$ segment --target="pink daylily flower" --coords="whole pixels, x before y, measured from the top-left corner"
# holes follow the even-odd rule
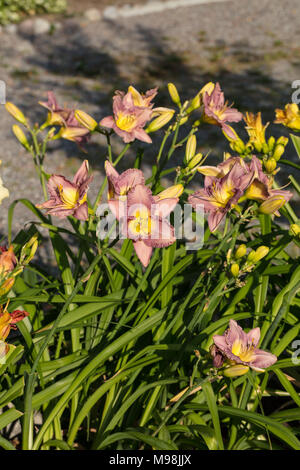
[[[188,198],[189,203],[195,208],[198,205],[203,204],[204,208],[204,211],[208,213],[208,224],[211,232],[215,231],[229,210],[235,205],[236,205],[253,178],[253,175],[246,166],[242,165],[236,160],[233,165],[227,173],[219,178],[217,177],[205,176],[205,187],[196,192]],[[225,164],[229,164],[228,159]]]
[[[125,93],[117,90],[113,99],[113,116],[109,116],[104,118],[100,121],[100,125],[112,129],[122,138],[125,143],[129,143],[137,139],[151,144],[152,141],[148,134],[143,129],[146,123],[151,119],[152,113],[152,106],[143,107],[134,105],[134,99],[131,92]]]
[[[245,197],[256,201],[264,203],[268,201],[272,202],[275,201],[273,213],[278,216],[280,215],[277,209],[281,207],[290,200],[293,195],[292,192],[280,189],[272,189],[272,179],[266,175],[263,171],[262,165],[260,161],[257,157],[253,156],[250,164],[249,169],[254,173],[254,177],[251,183],[248,187],[245,193]],[[271,209],[273,204],[270,204]]]
[[[156,201],[151,192],[151,190],[142,184],[137,184],[128,194],[127,203],[127,215],[121,220],[123,233],[128,238],[133,240],[133,244],[137,255],[144,267],[148,266],[152,253],[153,247],[165,247],[175,243],[174,228],[166,218],[174,208],[174,200],[178,201],[178,198],[167,198]]]
[[[88,141],[91,135],[88,129],[84,127],[76,120],[75,115],[75,110],[65,107],[64,108],[60,107],[54,94],[51,90],[47,92],[48,98],[48,102],[39,102],[40,105],[46,108],[49,112],[47,120],[45,125],[54,125],[61,126],[61,129],[57,136],[69,140],[76,142],[82,149],[82,145]]]
[[[203,97],[204,111],[203,119],[206,122],[219,125],[231,138],[235,138],[235,136],[227,122],[238,122],[242,120],[243,116],[238,110],[229,106],[227,100],[225,103],[224,94],[221,90],[219,83],[217,83],[214,87],[212,92],[205,92]]]
[[[35,206],[42,209],[46,209],[47,214],[56,216],[60,218],[64,218],[71,215],[80,220],[88,220],[88,211],[87,196],[88,186],[93,177],[88,177],[89,164],[86,159],[82,164],[71,182],[63,176],[59,175],[52,175],[49,179],[47,185],[50,199],[44,203]]]
[[[251,368],[257,371],[262,371],[268,367],[272,366],[277,361],[277,357],[271,353],[262,350],[257,348],[260,338],[260,328],[257,327],[246,333],[243,330],[237,323],[237,322],[231,319],[229,322],[229,328],[225,331],[224,335],[217,335],[213,336],[214,346],[213,355],[215,367],[221,367],[225,360],[233,361],[236,364],[242,364]],[[223,357],[223,361],[220,360],[220,353]]]
[[[115,216],[118,220],[125,216],[126,210],[126,206],[127,196],[130,190],[134,188],[138,184],[144,185],[145,179],[142,171],[137,169],[129,169],[120,174],[117,171],[109,161],[105,161],[105,169],[108,181],[108,204],[111,210]]]

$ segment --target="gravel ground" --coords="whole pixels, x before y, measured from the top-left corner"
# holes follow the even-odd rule
[[[131,82],[141,91],[159,85],[160,91],[156,104],[170,106],[166,86],[169,81],[175,82],[184,99],[193,96],[206,81],[219,81],[229,102],[233,101],[241,111],[262,111],[264,121],[273,121],[275,108],[291,101],[291,82],[300,78],[300,49],[299,0],[235,0],[227,2],[179,8],[159,14],[90,23],[80,17],[61,19],[62,27],[53,30],[52,34],[34,37],[18,34],[0,33],[1,46],[0,55],[0,77],[7,84],[7,99],[19,106],[35,121],[43,118],[44,113],[37,101],[45,99],[47,90],[55,90],[60,102],[76,106],[92,114],[98,119],[110,113],[111,98],[115,89],[126,89]],[[42,196],[30,157],[17,144],[11,130],[13,121],[4,108],[0,106],[1,145],[0,158],[3,162],[0,172],[3,180],[10,191],[10,198],[5,200],[1,207],[0,232],[7,233],[7,208],[15,198],[30,198],[34,203],[41,202]],[[91,199],[95,195],[103,177],[103,163],[105,156],[105,144],[102,136],[95,136],[87,146],[88,157],[81,152],[74,143],[62,142],[52,143],[45,161],[46,171],[59,173],[71,178],[83,158],[89,158],[95,176],[90,189]],[[211,158],[221,158],[224,147],[223,135],[219,128],[211,126],[199,133],[198,141],[202,152],[211,149]],[[15,232],[34,216],[18,204],[15,211],[14,228]],[[285,129],[271,124],[268,129],[276,135],[289,135]],[[144,166],[148,173],[151,162],[151,149],[146,148]],[[134,157],[131,153],[123,167],[128,167]],[[289,145],[289,158],[296,159],[295,154]],[[287,174],[282,173],[281,182],[287,183]],[[115,139],[116,149],[120,148],[120,141]],[[175,158],[180,162],[181,156],[180,150]]]

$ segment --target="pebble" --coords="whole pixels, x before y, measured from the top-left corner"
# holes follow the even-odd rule
[[[3,29],[5,33],[12,34],[16,34],[17,30],[17,25],[13,24],[8,24],[10,25],[5,25]]]
[[[44,19],[40,18],[36,18],[34,21],[33,27],[33,31],[35,35],[39,35],[49,33],[51,28],[51,26],[50,22]]]
[[[118,18],[119,14],[119,12],[117,8],[113,6],[108,6],[110,7],[106,7],[103,12],[103,18],[110,19],[114,19]]]
[[[101,12],[97,9],[95,8],[91,8],[87,10],[86,10],[84,14],[85,19],[86,19],[91,22],[96,22],[101,20],[102,16]]]

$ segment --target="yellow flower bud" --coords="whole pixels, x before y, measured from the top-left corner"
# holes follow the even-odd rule
[[[201,106],[201,98],[199,92],[190,102],[190,103],[186,111],[188,114],[197,109]]]
[[[278,138],[276,143],[278,144],[282,144],[282,145],[286,146],[288,142],[288,137],[287,137],[282,136]]]
[[[6,110],[19,122],[25,126],[27,126],[28,125],[27,120],[21,110],[11,102],[7,102],[5,105]]]
[[[12,126],[12,128],[13,132],[20,143],[26,148],[30,147],[29,146],[29,144],[25,135],[22,129],[16,124]]]
[[[270,152],[274,149],[275,141],[275,139],[272,135],[268,140],[268,147]]]
[[[239,259],[245,256],[247,252],[247,248],[245,244],[241,244],[237,249],[235,254],[235,258],[238,259]]]
[[[269,252],[269,248],[265,246],[260,246],[255,252],[253,256],[253,262],[256,263],[266,256]]]
[[[275,149],[273,154],[273,158],[277,161],[279,160],[285,151],[285,146],[282,144],[276,144]]]
[[[261,204],[259,208],[259,212],[265,214],[273,214],[277,212],[285,203],[286,201],[284,197],[280,195],[276,195],[268,198]]]
[[[188,168],[191,169],[191,170],[196,168],[200,163],[203,157],[203,155],[202,153],[198,153],[189,161],[188,166]],[[198,170],[200,169],[198,168],[197,168]]]
[[[271,157],[271,158],[264,162],[264,165],[266,169],[269,174],[274,173],[272,172],[276,169],[277,163],[275,159],[276,158]]]
[[[204,94],[206,91],[209,95],[209,97],[212,93],[215,87],[215,84],[212,82],[208,82],[207,84],[203,86],[199,93],[200,95],[204,95]]]
[[[234,377],[241,376],[245,374],[249,371],[249,367],[245,365],[241,364],[237,364],[227,368],[223,371],[223,375],[227,377]]]
[[[236,279],[239,275],[239,271],[240,269],[238,263],[235,263],[231,265],[231,272],[232,274]]]
[[[80,110],[76,110],[75,113],[75,117],[78,122],[84,127],[88,129],[89,131],[93,131],[95,130],[97,126],[97,122],[88,114],[85,112]]]
[[[186,162],[189,162],[195,155],[197,143],[196,137],[194,134],[189,137],[189,138],[186,145],[185,158],[186,156]]]
[[[247,261],[252,264],[252,263],[256,262],[254,261],[255,257],[255,251],[253,250],[251,250],[247,257]]]
[[[262,151],[264,154],[268,154],[269,152],[269,148],[267,143],[265,141],[262,145]]]
[[[176,105],[181,106],[180,98],[176,87],[173,83],[168,83],[168,89],[170,96],[172,100]]]
[[[182,184],[178,184],[170,187],[156,195],[156,198],[160,198],[158,199],[160,200],[168,198],[174,198],[179,197],[182,195],[184,188]]]
[[[298,237],[300,236],[300,225],[296,224],[291,224],[289,232],[291,236]]]
[[[155,132],[161,128],[169,122],[173,117],[175,111],[174,110],[170,110],[163,113],[152,121],[148,126],[146,130],[148,133]]]

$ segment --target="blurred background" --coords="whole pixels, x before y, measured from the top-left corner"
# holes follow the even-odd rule
[[[54,0],[0,1],[0,79],[6,83],[7,100],[17,105],[35,122],[43,122],[47,114],[37,101],[47,101],[47,90],[54,90],[60,104],[82,109],[98,120],[111,113],[111,99],[116,89],[126,90],[131,83],[141,92],[157,86],[160,90],[154,105],[173,107],[167,92],[167,83],[171,81],[177,86],[183,100],[193,97],[207,81],[219,82],[227,100],[241,111],[262,112],[263,122],[270,122],[266,136],[289,135],[288,129],[272,124],[275,117],[274,109],[283,107],[287,102],[291,102],[292,82],[300,78],[300,0],[198,0],[169,1],[121,0]],[[15,198],[29,198],[35,203],[43,201],[42,192],[30,157],[17,142],[11,130],[13,119],[0,104],[1,141],[0,146],[1,176],[10,193],[10,198],[3,201],[0,219],[0,233],[7,233],[7,208]],[[95,135],[87,145],[85,154],[73,143],[61,140],[51,143],[45,162],[45,171],[72,177],[83,159],[88,158],[95,177],[90,188],[90,198],[94,197],[103,178],[103,165],[106,155],[104,136]],[[207,164],[222,160],[224,150],[230,150],[220,128],[208,125],[197,133],[198,151],[211,152]],[[16,208],[14,222],[14,233],[34,216],[21,205]],[[143,168],[147,172],[154,160],[153,147],[142,144],[145,149]],[[129,168],[140,143],[136,143],[131,153],[122,162],[123,168]],[[280,184],[286,184],[290,169],[280,171]],[[287,148],[286,158],[297,159],[290,142]],[[179,149],[174,157],[177,164],[181,163],[183,149]],[[115,153],[122,148],[121,139],[114,138]],[[195,177],[194,188],[201,183],[201,175]],[[163,133],[157,134],[154,140],[155,148]],[[236,130],[243,129],[243,124],[233,126]],[[247,137],[241,130],[241,137]]]

